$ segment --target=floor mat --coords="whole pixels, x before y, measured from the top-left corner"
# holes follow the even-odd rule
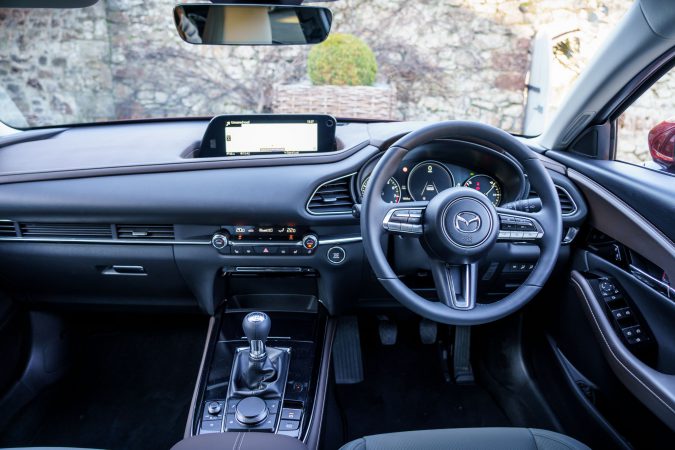
[[[365,379],[362,383],[351,385],[336,385],[337,402],[343,416],[344,434],[347,441],[368,435],[422,429],[498,426],[511,426],[510,422],[486,391],[478,386],[460,386],[444,381],[437,345],[423,345],[420,341],[415,320],[400,322],[397,343],[392,346],[384,346],[380,344],[377,332],[377,321],[361,318],[360,325],[364,363]]]
[[[42,393],[16,416],[0,436],[0,446],[64,446],[134,450],[168,449],[183,437],[189,409],[200,361],[208,323],[205,317],[166,317],[149,316],[138,319],[123,318],[88,321],[87,327],[76,332],[78,347],[76,361],[71,372],[63,380]]]

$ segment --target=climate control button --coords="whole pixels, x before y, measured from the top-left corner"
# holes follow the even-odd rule
[[[302,246],[307,250],[311,250],[313,251],[318,245],[318,238],[317,236],[312,234],[308,234],[303,237],[302,242]]]

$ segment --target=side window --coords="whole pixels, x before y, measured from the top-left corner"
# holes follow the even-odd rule
[[[675,70],[671,70],[640,96],[618,119],[617,128],[616,160],[663,170],[673,166],[673,157],[675,150]]]

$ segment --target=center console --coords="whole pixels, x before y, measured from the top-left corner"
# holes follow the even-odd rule
[[[314,298],[304,304],[310,306],[302,311],[252,311],[237,304],[235,309],[228,309],[213,319],[188,425],[188,436],[230,432],[258,432],[282,434],[305,441],[318,440],[325,396],[332,329],[325,314]]]

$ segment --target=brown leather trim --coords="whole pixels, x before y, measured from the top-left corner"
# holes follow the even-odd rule
[[[589,218],[594,227],[622,243],[663,269],[671,280],[675,280],[675,244],[658,229],[621,199],[593,180],[574,170],[570,169],[567,175],[581,188],[589,206]]]

